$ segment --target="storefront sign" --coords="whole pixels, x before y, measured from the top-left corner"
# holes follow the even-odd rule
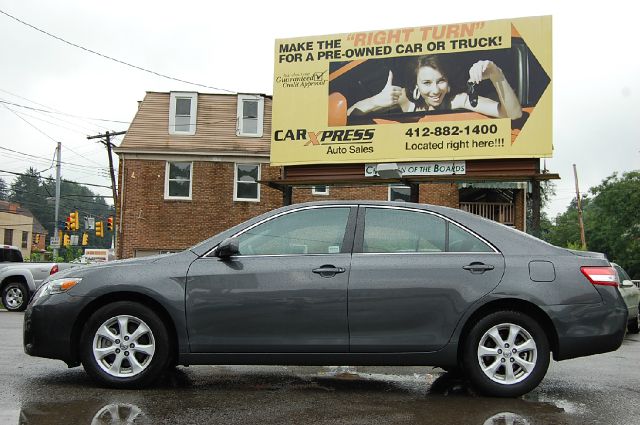
[[[466,165],[465,161],[443,161],[441,162],[425,162],[397,163],[398,169],[401,173],[402,177],[415,176],[449,175],[466,173]],[[365,164],[365,177],[373,177],[377,175],[376,170],[377,164]]]

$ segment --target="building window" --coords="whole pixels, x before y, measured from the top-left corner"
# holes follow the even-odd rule
[[[27,247],[28,249],[28,240],[29,232],[25,231],[22,231],[22,243],[21,247],[26,249]]]
[[[258,181],[260,178],[260,164],[236,164],[235,168],[234,185],[234,201],[247,201],[260,202],[260,190]]]
[[[192,176],[193,164],[190,162],[166,162],[165,181],[165,199],[191,200],[192,186]]]
[[[193,92],[171,92],[170,99],[169,132],[169,134],[184,135],[194,135],[196,131],[197,101],[197,93]]]
[[[329,195],[329,187],[325,185],[320,185],[318,186],[313,186],[312,189],[312,195],[321,195],[325,196]]]
[[[13,245],[13,229],[4,229],[4,244],[9,245]]]
[[[393,201],[410,202],[411,196],[411,191],[410,187],[406,186],[389,186],[388,199],[389,201]]]
[[[262,137],[263,131],[264,98],[256,95],[238,95],[237,120],[237,135],[247,137]]]

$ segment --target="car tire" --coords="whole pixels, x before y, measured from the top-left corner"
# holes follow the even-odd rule
[[[107,387],[127,389],[144,388],[156,381],[167,367],[170,357],[170,339],[165,324],[150,308],[135,302],[121,301],[105,305],[97,310],[88,320],[81,337],[80,356],[84,369],[94,380]]]
[[[19,312],[25,310],[28,304],[29,298],[29,290],[25,283],[17,281],[7,283],[2,290],[2,303],[8,311]]]
[[[525,314],[515,311],[498,311],[481,318],[471,329],[464,341],[463,362],[467,376],[476,390],[485,395],[500,397],[517,397],[532,391],[543,379],[549,366],[550,352],[547,336],[537,321]]]
[[[628,322],[627,329],[628,333],[635,334],[636,334],[640,333],[640,304],[639,307],[639,313],[636,315],[635,320]]]

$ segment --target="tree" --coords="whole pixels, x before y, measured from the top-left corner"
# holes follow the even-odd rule
[[[554,245],[566,247],[571,247],[582,246],[581,242],[577,206],[577,199],[574,198],[565,212],[556,216],[555,223],[550,228],[544,239]],[[587,208],[591,199],[583,195],[582,200],[582,204],[583,210]]]
[[[0,178],[0,200],[7,200],[8,198],[8,190],[6,182],[5,183],[4,179]]]
[[[609,259],[618,263],[634,278],[640,278],[640,170],[624,173],[620,178],[616,172],[608,177],[599,185],[590,190],[593,198],[584,214],[585,230],[589,250],[593,250],[606,253]]]
[[[551,221],[547,215],[543,210],[550,200],[553,195],[555,195],[555,184],[551,181],[548,180],[539,182],[540,188],[540,229],[535,228],[533,219],[534,215],[533,207],[534,205],[531,193],[526,194],[527,198],[526,225],[527,233],[532,234],[546,240],[546,236],[549,232],[552,225]]]
[[[582,198],[583,218],[588,250],[605,253],[609,259],[621,265],[633,278],[640,278],[640,171],[625,172],[621,177],[616,173],[608,177],[599,185],[590,189],[590,196]],[[567,247],[581,246],[576,199],[574,199],[565,212],[557,216],[554,224],[544,239],[555,245]]]

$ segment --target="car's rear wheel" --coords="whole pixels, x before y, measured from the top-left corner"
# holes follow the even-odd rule
[[[170,355],[170,341],[164,322],[149,308],[136,302],[122,301],[106,305],[97,310],[89,319],[82,334],[80,354],[83,366],[88,374],[97,381],[106,386],[120,388],[140,388],[152,384],[166,368]]]
[[[639,306],[639,310],[634,319],[629,322],[628,321],[627,330],[629,333],[636,334],[640,333],[640,304]]]
[[[499,311],[488,315],[477,322],[472,328],[465,340],[463,356],[465,370],[473,386],[483,394],[501,397],[516,397],[531,391],[541,382],[548,368],[550,351],[546,334],[540,325],[530,316],[514,311]]]
[[[7,310],[16,312],[23,311],[26,309],[29,299],[29,292],[25,283],[17,281],[7,283],[2,290],[2,303]]]

